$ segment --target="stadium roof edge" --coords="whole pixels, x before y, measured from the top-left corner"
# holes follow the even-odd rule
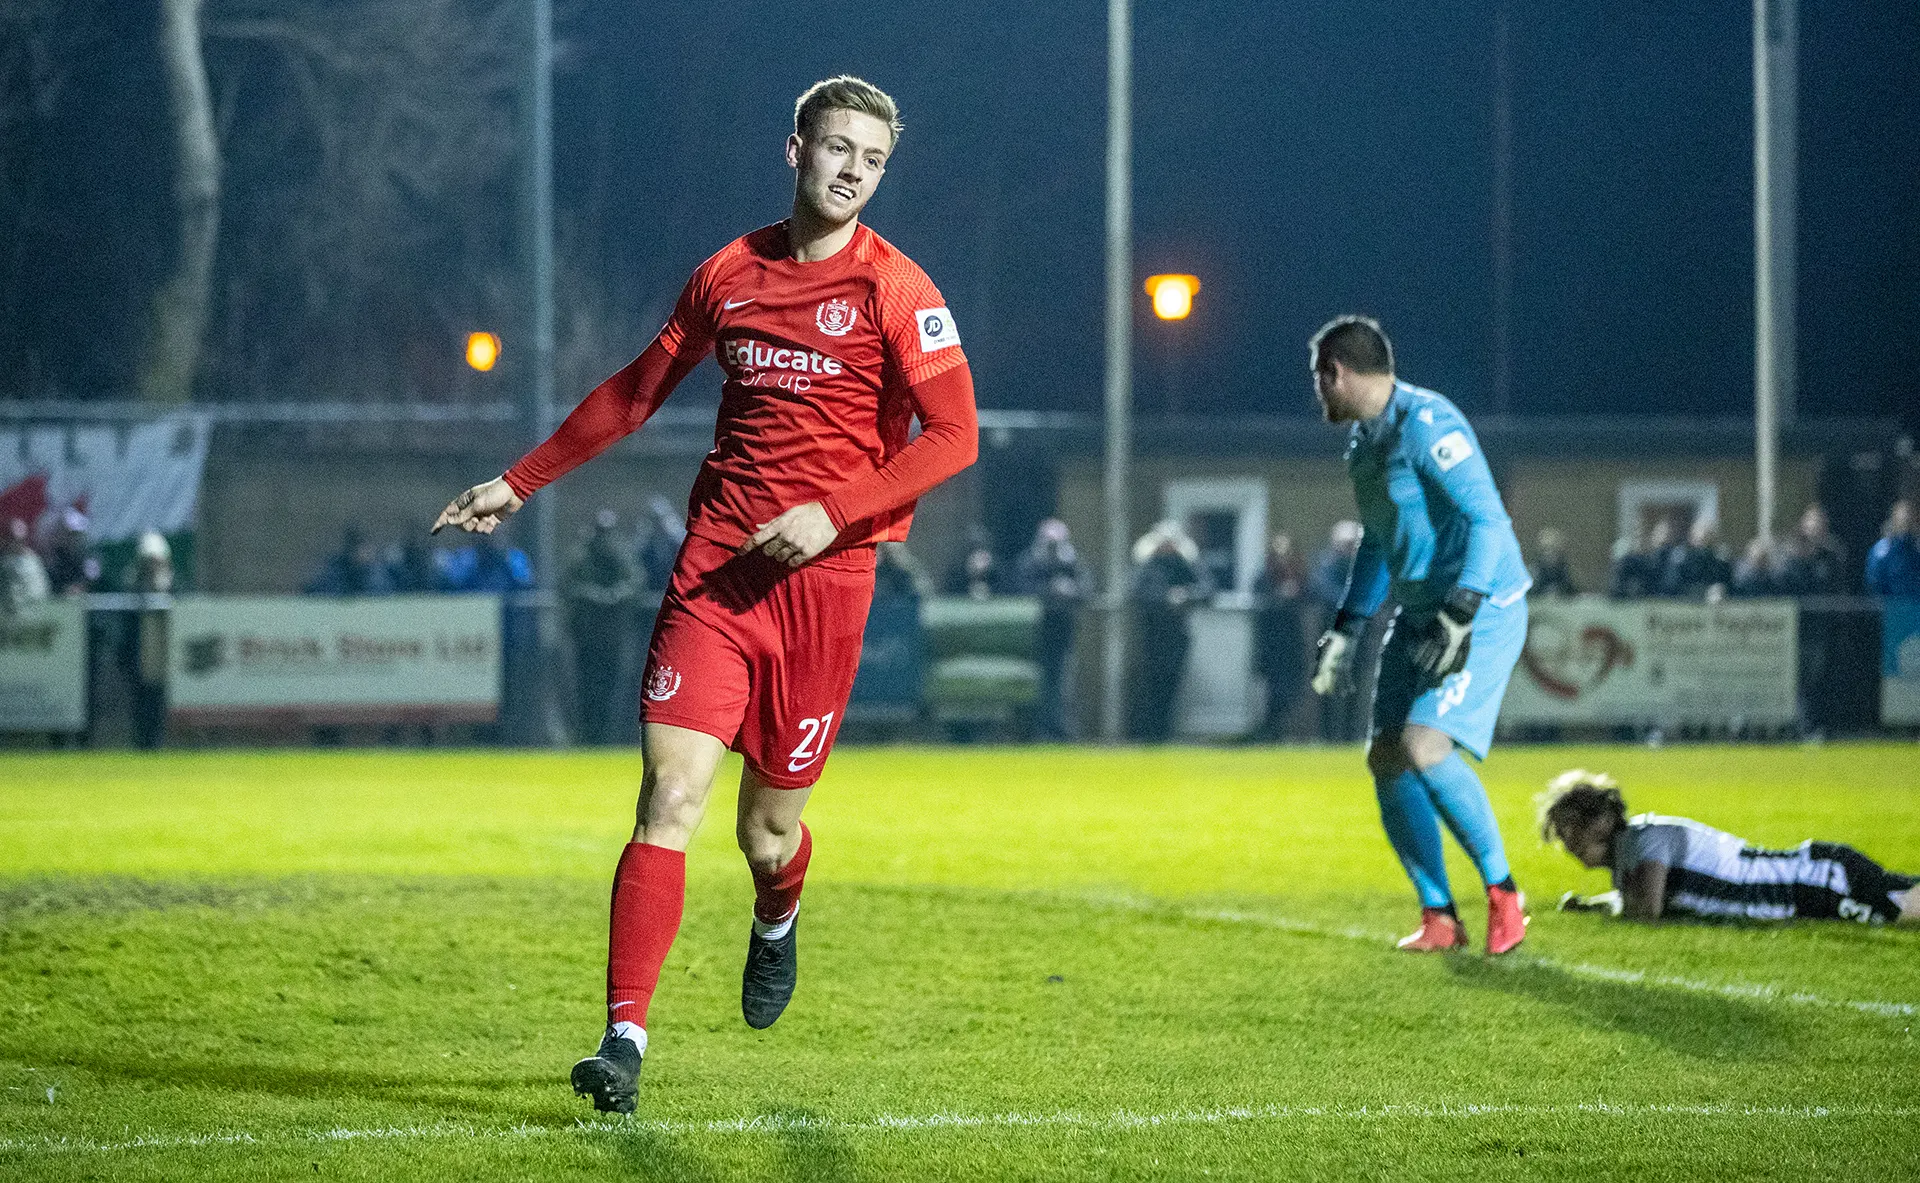
[[[204,417],[221,427],[499,425],[520,422],[524,408],[512,402],[202,402],[167,408],[135,400],[0,400],[0,423],[47,426],[129,423],[177,414]],[[1555,415],[1555,416],[1476,416],[1476,432],[1501,459],[1751,455],[1755,433],[1751,418],[1737,417]],[[1345,429],[1304,416],[1141,416],[1136,419],[1136,450],[1145,455],[1245,454],[1323,458],[1337,454]],[[1103,443],[1103,418],[1091,413],[983,408],[979,413],[984,445],[990,448],[1044,448],[1069,454],[1097,454]],[[1905,433],[1897,417],[1807,418],[1782,427],[1781,448],[1789,453],[1882,450]],[[699,401],[661,408],[649,425],[671,440],[670,450],[704,453],[709,447],[715,406]],[[657,437],[648,451],[670,440]]]
[[[1753,455],[1756,431],[1751,418],[1666,416],[1487,416],[1474,418],[1476,432],[1499,459],[1706,457],[1743,458]],[[1255,452],[1274,457],[1325,458],[1338,455],[1348,429],[1306,417],[1254,416],[1231,417],[1145,416],[1135,420],[1135,451],[1145,455],[1173,456]],[[1904,434],[1900,421],[1893,416],[1805,419],[1781,428],[1781,448],[1788,454],[1877,451],[1887,448]],[[1003,421],[1000,413],[984,410],[979,414],[985,447],[1043,446],[1074,453],[1097,453],[1102,444],[1101,421],[1093,415],[1051,415],[1041,422]]]

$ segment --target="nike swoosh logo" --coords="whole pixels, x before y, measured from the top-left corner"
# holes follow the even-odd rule
[[[743,300],[735,301],[729,300],[724,302],[723,307],[726,310],[731,310],[737,307],[755,302],[756,297]]]

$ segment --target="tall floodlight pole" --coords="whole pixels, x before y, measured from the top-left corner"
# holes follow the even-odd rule
[[[1512,362],[1511,335],[1513,271],[1512,212],[1512,156],[1513,152],[1510,0],[1500,0],[1495,12],[1494,47],[1492,242],[1493,282],[1491,403],[1497,414],[1512,413]]]
[[[1779,425],[1795,415],[1797,342],[1795,295],[1797,215],[1797,0],[1754,0],[1753,38],[1754,136],[1756,514],[1758,535],[1772,537],[1776,508]]]
[[[524,230],[528,288],[527,295],[529,356],[524,381],[524,416],[531,447],[545,439],[553,429],[554,353],[552,167],[552,33],[551,0],[528,0],[530,20],[525,100],[527,163]],[[536,588],[550,596],[556,590],[555,503],[552,489],[531,501],[529,544]],[[544,675],[535,679],[534,725],[544,738],[548,733],[548,697]],[[554,646],[555,613],[539,609],[538,643],[543,654]],[[548,666],[544,659],[537,663],[541,672]]]
[[[1106,520],[1106,626],[1104,630],[1101,735],[1110,742],[1121,738],[1128,616],[1129,566],[1129,471],[1132,443],[1131,412],[1132,329],[1131,190],[1131,33],[1130,0],[1108,0],[1109,64],[1106,212],[1105,456],[1103,489]]]

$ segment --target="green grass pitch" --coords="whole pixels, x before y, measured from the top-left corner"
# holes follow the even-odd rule
[[[1851,841],[1895,868],[1920,868],[1920,747],[1835,745],[1822,748],[1504,748],[1483,768],[1535,921],[1512,957],[1399,955],[1390,945],[1416,912],[1380,830],[1357,750],[848,749],[838,753],[808,812],[817,840],[803,919],[800,993],[777,1027],[754,1033],[738,1017],[738,983],[752,889],[731,839],[731,764],[689,861],[689,909],[655,1004],[639,1115],[599,1121],[564,1081],[599,1036],[608,878],[630,821],[637,760],[631,753],[220,753],[0,756],[0,1179],[351,1179],[1456,1178],[1888,1179],[1920,1177],[1920,931],[1839,924],[1639,927],[1549,910],[1560,891],[1603,883],[1533,837],[1531,796],[1550,774],[1575,763],[1615,772],[1635,809],[1687,813],[1773,845],[1813,837]],[[1463,861],[1453,871],[1471,933],[1485,929],[1477,881]]]

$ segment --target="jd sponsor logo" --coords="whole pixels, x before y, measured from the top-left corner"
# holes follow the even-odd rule
[[[950,310],[944,307],[918,310],[915,315],[919,333],[920,349],[925,353],[962,344]]]

